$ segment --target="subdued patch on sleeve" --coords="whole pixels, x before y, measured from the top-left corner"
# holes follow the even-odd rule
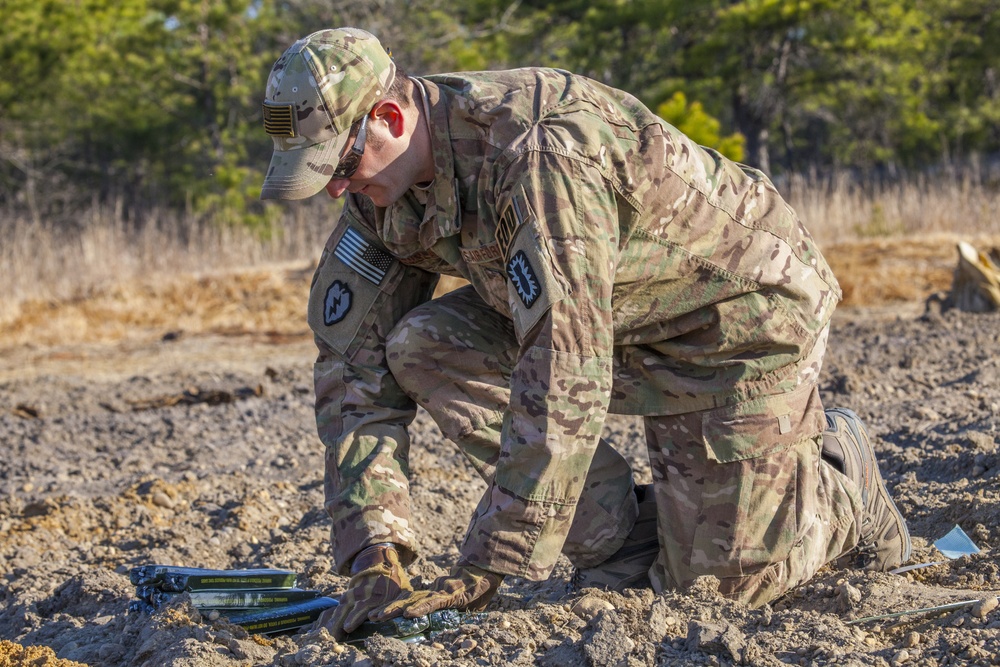
[[[343,224],[339,237],[331,240],[332,251],[324,253],[311,289],[308,308],[308,322],[313,331],[336,352],[349,356],[357,349],[364,336],[362,325],[371,324],[383,295],[392,292],[402,274],[400,263],[377,245],[377,241],[355,227]]]
[[[564,281],[555,268],[546,238],[542,234],[536,219],[525,222],[513,241],[505,265],[508,289],[508,298],[517,334],[520,339],[536,325],[554,304],[566,297],[569,291]]]
[[[519,230],[525,223],[533,218],[522,188],[517,186],[514,194],[510,197],[505,208],[501,211],[496,232],[497,243],[502,257],[506,260],[509,256],[509,251],[512,243]]]

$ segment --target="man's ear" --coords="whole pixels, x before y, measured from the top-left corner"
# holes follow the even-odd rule
[[[385,124],[391,135],[395,138],[402,136],[407,129],[405,117],[400,106],[394,100],[386,99],[375,104],[370,113],[370,121],[386,123]]]

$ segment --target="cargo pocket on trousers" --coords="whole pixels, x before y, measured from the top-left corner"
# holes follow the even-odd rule
[[[706,458],[700,515],[692,547],[692,571],[723,577],[751,576],[772,564],[784,561],[799,540],[799,517],[805,510],[798,488],[804,447],[814,447],[815,437],[823,428],[823,415],[817,389],[812,384],[788,393],[760,398],[703,412],[702,437]]]

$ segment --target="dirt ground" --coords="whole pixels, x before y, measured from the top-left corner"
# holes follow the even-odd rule
[[[1000,664],[1000,611],[994,608],[1000,580],[1000,314],[973,314],[924,306],[924,297],[950,275],[942,258],[934,281],[913,278],[914,290],[898,297],[903,279],[892,273],[896,297],[845,307],[836,316],[821,388],[826,405],[851,407],[869,424],[888,485],[909,523],[914,542],[913,563],[944,562],[900,575],[824,569],[813,580],[772,605],[754,611],[720,598],[708,579],[684,594],[612,593],[573,590],[565,560],[546,583],[507,579],[484,619],[415,644],[377,637],[358,647],[336,643],[323,631],[271,637],[251,636],[222,620],[210,621],[182,603],[152,615],[126,611],[134,593],[127,571],[137,564],[160,563],[219,568],[277,567],[299,572],[299,585],[334,594],[347,582],[330,573],[329,521],[322,509],[322,450],[313,428],[311,376],[312,344],[302,317],[308,266],[243,277],[202,277],[177,285],[93,295],[91,301],[25,306],[0,337],[0,665],[202,667],[325,665],[901,665]],[[447,571],[484,484],[424,412],[419,414],[412,430],[412,488],[422,557],[410,569],[418,584]],[[631,458],[640,481],[650,479],[641,427],[632,417],[611,419],[605,434]],[[980,554],[947,561],[931,544],[958,524],[982,550]],[[962,601],[977,601],[961,608],[851,624],[853,619]],[[199,302],[217,319],[195,314]],[[877,291],[886,274],[865,289]],[[257,318],[265,307],[276,315]]]

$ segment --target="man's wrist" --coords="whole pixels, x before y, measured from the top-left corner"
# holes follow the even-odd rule
[[[395,543],[385,542],[370,545],[357,554],[352,563],[349,574],[353,575],[371,568],[385,562],[390,562],[391,558],[389,554],[390,550],[396,556],[395,561],[399,562],[398,553]]]

